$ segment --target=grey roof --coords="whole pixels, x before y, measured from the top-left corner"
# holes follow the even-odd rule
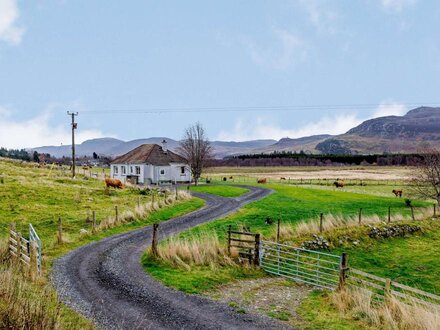
[[[169,150],[165,152],[162,147],[156,144],[144,144],[136,148],[123,155],[118,157],[112,161],[112,164],[125,164],[129,163],[138,164],[149,164],[161,166],[168,165],[171,163],[186,163],[185,158]]]

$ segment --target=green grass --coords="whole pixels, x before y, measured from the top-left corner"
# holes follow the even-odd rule
[[[74,181],[69,177],[71,173],[49,168],[39,168],[31,163],[21,163],[4,160],[0,160],[0,174],[3,184],[0,183],[0,238],[7,236],[8,227],[11,222],[15,222],[18,230],[27,238],[28,232],[28,224],[32,223],[43,242],[45,260],[50,262],[52,257],[58,256],[82,244],[110,235],[140,227],[151,223],[166,220],[192,211],[204,205],[204,201],[195,198],[188,201],[180,202],[172,207],[164,208],[152,214],[146,219],[139,220],[93,235],[84,237],[80,236],[80,229],[91,230],[92,222],[86,222],[87,218],[91,219],[91,212],[96,211],[97,223],[107,217],[114,216],[115,212],[114,206],[118,206],[119,214],[134,209],[140,197],[141,204],[151,200],[151,196],[142,196],[134,189],[126,188],[122,190],[111,189],[109,193],[106,193],[102,180],[93,179],[80,175]],[[62,220],[63,230],[67,243],[61,245],[55,244],[59,216]]]
[[[199,185],[197,186],[193,186],[191,187],[191,191],[201,192],[203,193],[207,193],[224,197],[238,197],[250,191],[248,189],[234,186],[222,185]]]
[[[249,204],[237,212],[223,219],[200,225],[183,233],[182,235],[202,234],[207,231],[216,231],[219,237],[224,239],[226,235],[226,229],[228,225],[236,226],[243,225],[250,227],[253,232],[259,232],[266,236],[272,235],[275,225],[266,225],[266,218],[281,219],[282,223],[297,223],[304,220],[318,220],[320,213],[337,215],[354,216],[358,214],[360,207],[364,216],[377,214],[385,219],[388,211],[388,205],[392,208],[393,212],[409,215],[411,210],[405,206],[404,199],[389,197],[383,197],[366,194],[353,193],[341,191],[316,189],[276,184],[271,184],[264,187],[272,188],[275,192],[266,198]],[[429,203],[414,201],[413,206],[425,206]]]
[[[174,267],[155,259],[149,254],[145,254],[142,259],[143,268],[147,270],[149,274],[158,279],[166,286],[173,287],[184,292],[193,294],[200,293],[210,290],[216,287],[221,283],[242,279],[258,278],[266,275],[263,272],[255,269],[236,266],[232,267],[219,267],[213,268],[209,266],[192,266],[190,270]]]
[[[301,329],[310,330],[319,330],[323,329],[334,330],[346,330],[369,329],[373,329],[363,322],[358,320],[355,320],[351,317],[338,312],[334,306],[332,305],[327,292],[316,290],[310,293],[307,299],[302,302],[297,311],[298,314],[302,320],[299,324]]]
[[[424,227],[424,233],[418,233],[406,238],[376,239],[372,239],[364,240],[359,246],[344,248],[343,250],[348,253],[350,266],[385,278],[389,278],[397,282],[421,289],[435,294],[440,295],[440,261],[438,257],[440,250],[440,223],[435,222],[428,226]],[[343,249],[335,249],[331,253],[341,253]]]

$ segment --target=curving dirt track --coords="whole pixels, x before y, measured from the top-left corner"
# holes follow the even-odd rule
[[[52,280],[62,301],[95,322],[98,327],[108,329],[279,329],[285,326],[269,318],[237,313],[230,307],[197,295],[188,295],[164,286],[146,274],[141,265],[140,258],[151,241],[152,230],[150,226],[130,232],[113,236],[87,245],[73,251],[54,262]],[[161,223],[160,230],[161,238],[174,234],[204,222],[211,221],[234,212],[247,203],[260,199],[271,193],[268,189],[247,186],[250,192],[238,198],[226,198],[205,194],[193,194],[206,200],[206,206],[192,213]]]

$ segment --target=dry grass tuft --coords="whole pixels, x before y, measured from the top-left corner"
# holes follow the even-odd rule
[[[283,240],[289,239],[293,237],[300,237],[320,233],[320,228],[319,221],[313,220],[307,220],[299,223],[289,224],[281,224],[280,229],[280,238]],[[347,228],[359,226],[358,216],[347,216],[327,214],[323,216],[323,232],[327,232],[341,228]],[[369,216],[362,216],[362,225],[384,223],[384,218],[377,215],[371,215]],[[432,208],[422,208],[415,211],[415,219],[425,219],[432,216]],[[409,221],[413,219],[410,215],[394,214],[392,217],[392,222],[405,221]],[[276,236],[276,228],[274,228],[274,233],[271,234],[271,238]]]
[[[331,297],[331,301],[336,308],[345,314],[350,313],[356,319],[360,318],[366,320],[371,326],[383,329],[395,329],[428,330],[440,328],[440,307],[432,305],[422,305],[413,300],[405,303],[393,297],[391,297],[383,302],[374,301],[373,293],[368,290],[356,288],[332,293]]]
[[[173,205],[179,201],[183,201],[191,199],[192,195],[184,191],[178,191],[177,198],[175,194],[155,201],[151,201],[138,205],[132,210],[127,210],[118,215],[118,217],[116,220],[116,216],[110,216],[102,220],[97,227],[97,231],[109,229],[122,224],[135,221],[139,219],[144,219],[148,217],[153,213],[163,208],[168,207]]]
[[[171,237],[166,243],[158,245],[158,257],[164,261],[172,265],[185,268],[189,270],[193,265],[197,265],[210,266],[214,268],[220,265],[236,265],[231,258],[227,256],[226,249],[225,247],[221,245],[217,235],[213,232],[185,238]]]

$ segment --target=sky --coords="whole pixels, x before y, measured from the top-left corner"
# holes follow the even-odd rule
[[[160,136],[180,139],[185,129],[199,120],[211,140],[236,140],[292,138],[316,134],[340,134],[367,119],[387,115],[403,115],[406,111],[421,105],[438,105],[440,80],[440,0],[302,0],[142,1],[36,0],[32,1],[0,0],[0,146],[15,148],[70,144],[70,119],[66,111],[78,112],[77,142],[100,137],[115,137],[124,140]]]

